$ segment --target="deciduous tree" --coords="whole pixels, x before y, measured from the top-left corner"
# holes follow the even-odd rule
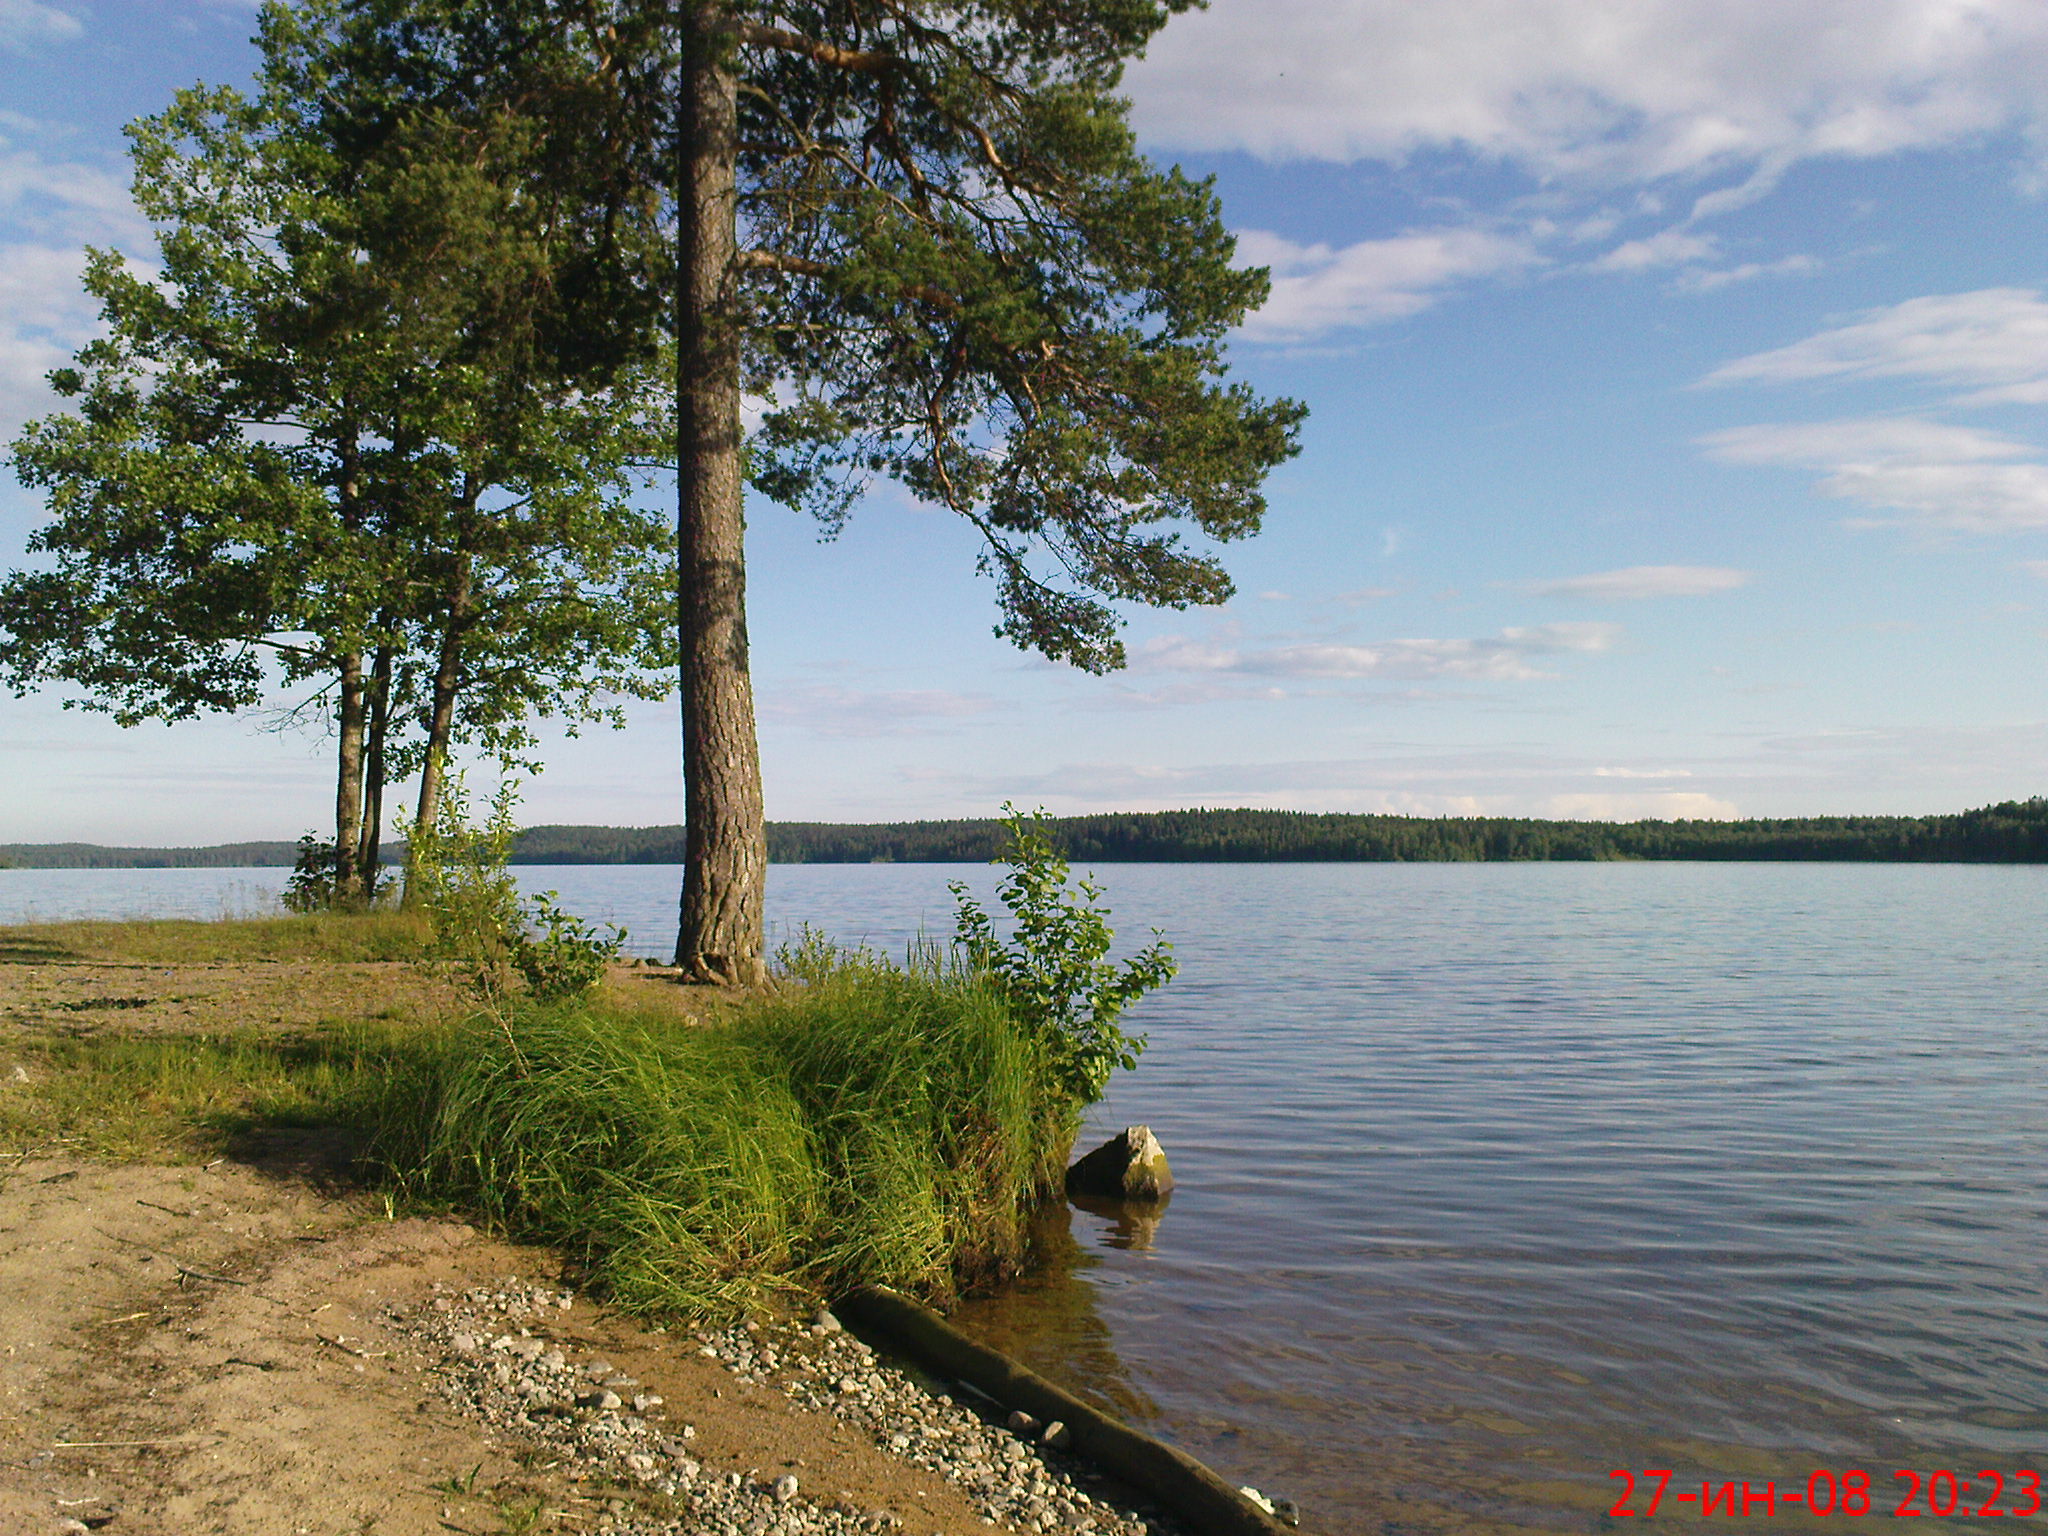
[[[432,819],[441,763],[451,743],[470,739],[509,759],[530,749],[533,715],[615,720],[621,695],[659,696],[674,660],[667,523],[636,508],[631,493],[669,454],[670,398],[661,371],[625,368],[597,390],[555,367],[560,208],[519,171],[530,159],[517,116],[461,119],[419,110],[374,146],[347,141],[317,108],[359,84],[336,77],[325,31],[332,9],[266,12],[264,89],[255,97],[197,89],[134,129],[137,201],[160,229],[161,271],[139,272],[114,253],[96,253],[86,276],[107,332],[54,380],[76,408],[32,425],[13,450],[23,480],[48,492],[55,520],[31,541],[51,562],[0,587],[0,668],[19,688],[61,679],[125,723],[252,707],[282,684],[310,684],[336,726],[336,881],[343,900],[362,900],[374,879],[383,784],[391,774],[422,773],[420,814]]]

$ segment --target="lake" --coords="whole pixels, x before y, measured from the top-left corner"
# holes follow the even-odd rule
[[[1125,935],[1166,928],[1184,971],[1134,1016],[1152,1047],[1094,1115],[1089,1136],[1143,1121],[1163,1139],[1181,1186],[1156,1223],[1064,1212],[1045,1229],[1046,1268],[1011,1293],[969,1305],[964,1326],[1191,1450],[1231,1477],[1301,1501],[1307,1528],[1327,1532],[1584,1531],[1611,1527],[1617,1468],[1673,1470],[1659,1522],[1699,1524],[1702,1480],[1804,1493],[1815,1469],[1870,1472],[1874,1513],[1887,1516],[1909,1486],[1894,1469],[1976,1476],[1963,1510],[1988,1503],[1990,1469],[2007,1477],[2001,1508],[2025,1508],[2017,1470],[2042,1471],[2048,1435],[2048,1110],[2041,1067],[2048,1008],[2048,870],[2037,867],[1711,864],[1106,866],[1101,873]],[[890,946],[950,927],[949,877],[993,888],[986,866],[775,866],[770,919]],[[209,916],[270,900],[281,871],[0,871],[0,917],[170,912]],[[671,940],[678,871],[659,868],[521,868],[529,888],[559,888],[571,909],[632,928],[631,953],[659,954]],[[1779,1502],[1772,1527],[1807,1523]]]

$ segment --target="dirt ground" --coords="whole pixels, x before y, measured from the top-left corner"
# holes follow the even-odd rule
[[[171,1166],[69,1160],[59,1147],[0,1149],[0,1534],[27,1536],[105,1529],[118,1536],[413,1536],[417,1533],[596,1530],[617,1496],[455,1409],[434,1386],[435,1361],[392,1316],[451,1292],[565,1280],[556,1256],[510,1247],[457,1222],[390,1218],[379,1198],[349,1185],[333,1132],[271,1131],[233,1157]],[[664,1420],[696,1428],[691,1450],[709,1473],[771,1479],[788,1470],[855,1509],[891,1511],[914,1536],[980,1536],[990,1527],[946,1481],[886,1453],[829,1414],[802,1410],[773,1388],[744,1384],[682,1337],[651,1330],[580,1297],[550,1330],[562,1345],[604,1354],[665,1399]],[[419,1002],[420,975],[407,965],[272,962],[160,965],[8,954],[0,965],[0,1036],[303,1025],[319,1018],[372,1017]],[[613,984],[646,989],[653,981],[627,974]]]
[[[517,1529],[509,1509],[540,1505],[540,1530],[589,1529],[604,1515],[613,1493],[580,1484],[452,1409],[428,1380],[433,1363],[388,1314],[432,1303],[437,1294],[561,1279],[549,1254],[506,1246],[453,1221],[386,1220],[369,1199],[334,1186],[317,1139],[279,1135],[251,1161],[179,1168],[17,1160],[0,1193],[0,1530],[29,1536],[88,1528],[162,1536],[343,1536]],[[889,1509],[919,1536],[987,1531],[987,1525],[946,1482],[878,1451],[829,1415],[800,1410],[775,1390],[744,1385],[685,1343],[582,1300],[549,1331],[558,1344],[605,1355],[666,1399],[665,1419],[696,1428],[693,1450],[710,1472],[772,1478],[786,1470],[862,1509]]]

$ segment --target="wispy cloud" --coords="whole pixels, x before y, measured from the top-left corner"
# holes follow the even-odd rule
[[[760,713],[765,721],[796,726],[817,735],[832,737],[876,737],[930,734],[950,723],[990,713],[997,703],[988,695],[931,690],[865,691],[829,685],[814,685],[797,689],[765,689]]]
[[[1794,254],[1772,261],[1742,263],[1725,269],[1698,268],[1679,273],[1672,286],[1685,293],[1705,293],[1742,283],[1775,277],[1804,276],[1820,270],[1822,263],[1810,254]]]
[[[1825,330],[1791,345],[1735,359],[1708,374],[1705,384],[1786,383],[1823,380],[1913,379],[1971,391],[1960,403],[2048,403],[2048,305],[2034,289],[1996,288],[1950,295],[1923,296],[1865,313],[1848,324]]]
[[[1708,566],[1652,565],[1625,568],[1548,581],[1537,581],[1517,584],[1536,595],[1597,601],[1629,601],[1659,598],[1709,595],[1741,588],[1751,580],[1753,573],[1741,569]]]
[[[2006,533],[2048,526],[2048,463],[2039,462],[2036,447],[1996,433],[1917,418],[1901,417],[1741,427],[1711,434],[1699,440],[1712,456],[1730,463],[1815,468],[1824,472],[1817,488],[1830,497],[1854,501],[1896,515],[1867,521],[1955,532]]]
[[[1649,237],[1628,241],[1612,249],[1590,264],[1595,271],[1631,273],[1663,267],[1698,264],[1715,258],[1721,246],[1717,238],[1682,228],[1672,228]]]
[[[9,51],[25,51],[36,46],[67,41],[82,34],[83,28],[78,19],[66,12],[31,0],[0,0],[0,48]]]
[[[112,245],[135,257],[155,254],[150,230],[133,205],[124,181],[100,166],[57,158],[0,138],[0,221],[10,237],[0,244],[0,441],[12,437],[24,421],[55,404],[44,379],[48,371],[66,362],[95,329],[97,306],[80,287],[86,244]],[[46,126],[20,118],[7,126],[32,138],[49,131]]]
[[[25,421],[57,403],[46,382],[47,372],[68,362],[94,326],[97,310],[77,281],[84,262],[84,251],[27,245],[0,245],[0,440],[10,440]]]
[[[1975,140],[2006,128],[2039,138],[2048,101],[2048,11],[2035,0],[1799,0],[1465,0],[1454,7],[1403,0],[1220,0],[1210,8],[1175,20],[1129,75],[1141,128],[1151,140],[1183,147],[1243,151],[1269,160],[1402,161],[1424,150],[1447,150],[1517,166],[1544,182],[1610,185],[1726,176],[1695,211],[1702,217],[1766,192],[1794,165],[1814,158],[1866,158]]]
[[[1580,761],[1536,751],[1491,749],[1445,750],[1406,747],[1376,757],[1258,761],[1069,763],[1034,774],[993,777],[911,770],[927,795],[942,779],[962,805],[982,805],[993,795],[1027,794],[1035,801],[1073,810],[1154,809],[1194,806],[1240,806],[1441,816],[1519,815],[1607,819],[1726,818],[1740,814],[1734,801],[1708,791],[1654,788],[1616,790],[1596,787],[1588,780],[1599,775]]]
[[[1341,246],[1298,243],[1264,230],[1238,234],[1239,260],[1272,269],[1273,285],[1269,301],[1244,324],[1243,335],[1250,340],[1281,343],[1302,342],[1343,330],[1394,321],[1426,309],[1458,284],[1517,273],[1540,263],[1541,258],[1529,237],[1476,227],[1449,227]]]
[[[1324,642],[1253,648],[1165,636],[1140,646],[1133,658],[1134,671],[1183,672],[1294,679],[1411,681],[1445,679],[1516,681],[1552,676],[1537,664],[1540,659],[1571,653],[1593,653],[1610,649],[1620,635],[1618,626],[1602,623],[1560,623],[1505,629],[1492,638],[1397,638],[1367,645]]]
[[[1354,589],[1335,594],[1330,601],[1348,608],[1357,608],[1398,596],[1401,589],[1394,587],[1377,586]]]
[[[1657,820],[1725,820],[1737,818],[1741,813],[1733,802],[1711,794],[1696,792],[1661,791],[1640,793],[1569,793],[1550,796],[1545,803],[1546,814],[1557,819],[1611,821]]]

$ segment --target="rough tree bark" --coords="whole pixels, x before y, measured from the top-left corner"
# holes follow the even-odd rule
[[[342,657],[340,667],[340,692],[337,715],[338,745],[335,863],[335,901],[338,906],[349,908],[361,905],[364,899],[360,842],[362,823],[363,752],[366,722],[366,680],[361,652],[351,652]]]
[[[463,643],[471,622],[473,603],[472,557],[466,551],[458,553],[449,584],[447,618],[438,652],[428,713],[425,754],[414,823],[416,828],[431,829],[437,820],[455,708],[460,687]],[[417,901],[416,883],[412,878],[410,849],[417,843],[417,837],[409,843],[405,904],[412,907]]]
[[[376,651],[370,674],[365,746],[363,760],[363,792],[358,864],[366,902],[375,898],[381,862],[381,836],[385,779],[385,749],[389,723],[394,660],[391,647],[383,646]]]
[[[334,900],[336,905],[348,909],[365,903],[361,864],[362,782],[367,693],[363,654],[353,649],[340,657],[337,714],[338,745]],[[352,532],[360,526],[362,513],[359,434],[352,420],[343,427],[339,441],[338,509],[343,527]]]
[[[694,979],[715,984],[752,985],[764,975],[765,822],[745,620],[744,524],[739,337],[736,309],[737,193],[735,175],[737,111],[736,21],[728,4],[695,0],[682,6],[682,63],[679,111],[679,270],[677,275],[680,679],[686,826],[686,861],[675,962]]]

